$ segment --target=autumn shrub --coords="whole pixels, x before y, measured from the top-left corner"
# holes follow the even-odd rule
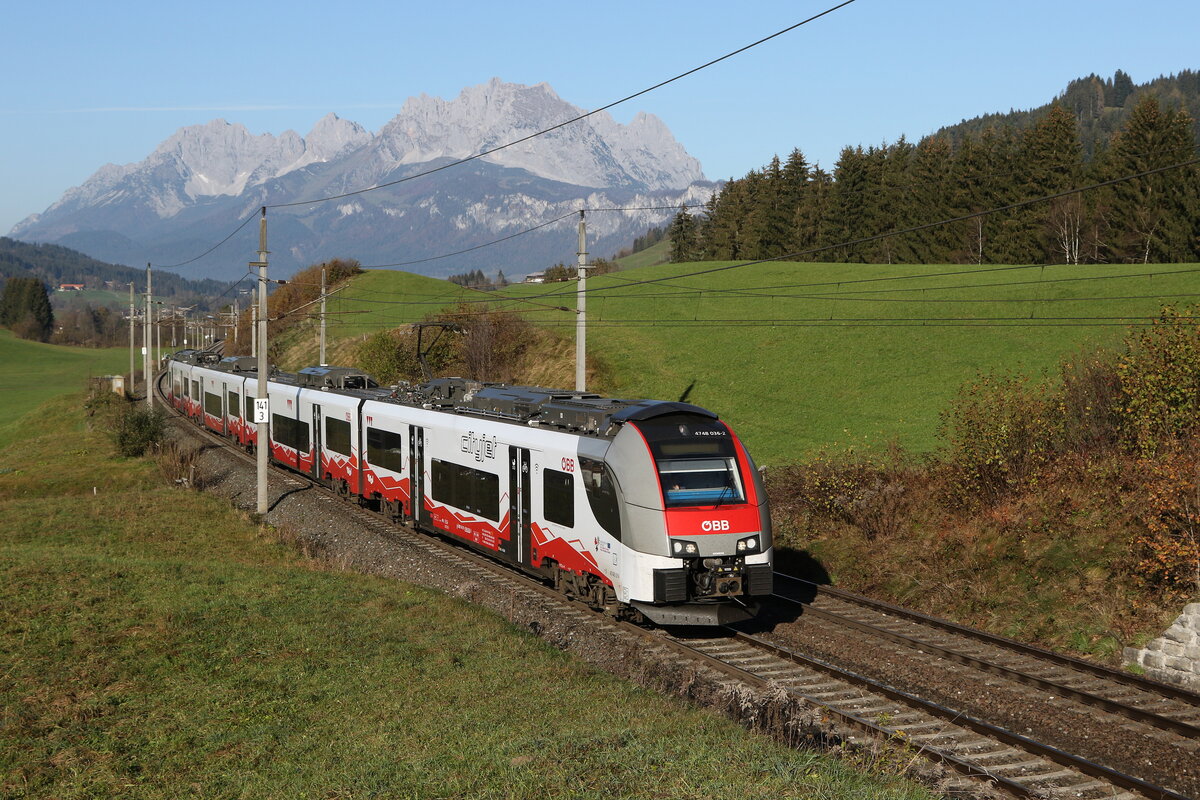
[[[791,499],[810,518],[834,520],[859,528],[867,540],[891,537],[898,533],[911,514],[911,483],[916,472],[899,448],[892,448],[882,457],[859,456],[854,454],[821,454],[808,462],[790,467],[782,477]]]
[[[141,456],[151,449],[159,445],[165,435],[166,427],[165,413],[157,406],[147,408],[139,403],[127,403],[114,414],[113,423],[109,433],[120,454],[126,457],[136,457]]]
[[[1116,356],[1106,350],[1092,353],[1081,353],[1062,362],[1060,369],[1061,386],[1054,398],[1057,413],[1061,416],[1061,423],[1056,427],[1059,438],[1056,449],[1063,453],[1071,453],[1084,456],[1098,455],[1116,448],[1121,442],[1121,412],[1123,397]]]
[[[962,506],[989,505],[1015,490],[1035,484],[1050,460],[1060,440],[1062,418],[1054,398],[1043,388],[1032,385],[1027,378],[1008,375],[981,375],[963,386],[949,408],[941,414],[940,433],[948,445],[945,459],[949,480],[947,495],[952,504]]]
[[[1184,446],[1165,451],[1162,447],[1155,457],[1141,459],[1138,464],[1142,529],[1136,533],[1133,544],[1136,561],[1134,573],[1136,580],[1148,586],[1174,592],[1200,594],[1200,462],[1197,458],[1194,441]]]
[[[1200,405],[1200,307],[1191,307],[1182,311],[1168,305],[1150,328],[1130,336],[1116,367],[1121,393],[1120,416],[1123,442],[1131,451],[1146,457],[1152,456],[1162,447],[1197,432]]]

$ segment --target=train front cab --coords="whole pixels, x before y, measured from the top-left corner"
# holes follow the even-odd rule
[[[639,565],[626,571],[628,602],[653,621],[665,625],[713,625],[744,619],[756,613],[756,599],[772,592],[772,535],[765,490],[753,462],[733,432],[710,411],[680,403],[663,403],[629,409],[605,456],[622,494],[623,540],[628,557]]]

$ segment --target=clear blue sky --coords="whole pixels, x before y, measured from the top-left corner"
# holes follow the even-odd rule
[[[564,99],[586,109],[599,107],[761,38],[835,4],[836,0],[717,2],[469,2],[301,2],[111,3],[13,0],[4,7],[4,46],[0,50],[0,234],[30,213],[41,211],[104,164],[138,162],[180,127],[220,118],[240,122],[255,133],[295,130],[303,135],[329,110],[377,132],[409,97],[423,93],[446,98],[493,77],[520,83],[548,82]],[[713,179],[738,176],[795,147],[829,168],[843,145],[919,138],[945,124],[987,112],[1037,106],[1049,100],[1074,77],[1125,70],[1137,82],[1200,65],[1200,2],[1185,0],[857,0],[851,5],[762,46],[612,110],[623,123],[640,110],[658,115]]]

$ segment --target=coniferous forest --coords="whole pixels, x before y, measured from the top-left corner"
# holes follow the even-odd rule
[[[1200,167],[1194,163],[1087,191],[979,216],[971,215],[1196,160],[1196,124],[1186,109],[1200,100],[1200,74],[1189,72],[1169,79],[1176,83],[1137,91],[1123,72],[1105,82],[1091,75],[1045,109],[965,123],[919,140],[843,148],[831,172],[809,163],[800,149],[725,185],[695,217],[682,210],[671,226],[672,261],[770,259],[888,263],[1108,263],[1200,261]],[[886,238],[879,235],[962,217],[971,217]]]

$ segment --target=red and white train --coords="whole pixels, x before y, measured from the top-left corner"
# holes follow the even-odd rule
[[[420,385],[382,388],[360,370],[312,366],[295,374],[271,373],[267,385],[271,458],[420,529],[449,536],[549,582],[565,593],[618,616],[669,625],[712,625],[748,618],[772,588],[772,535],[765,491],[755,465],[735,434],[711,412],[686,403],[602,398],[597,395],[447,378]],[[257,446],[253,407],[259,384],[254,360],[182,351],[168,361],[170,402],[194,421],[251,449]]]

